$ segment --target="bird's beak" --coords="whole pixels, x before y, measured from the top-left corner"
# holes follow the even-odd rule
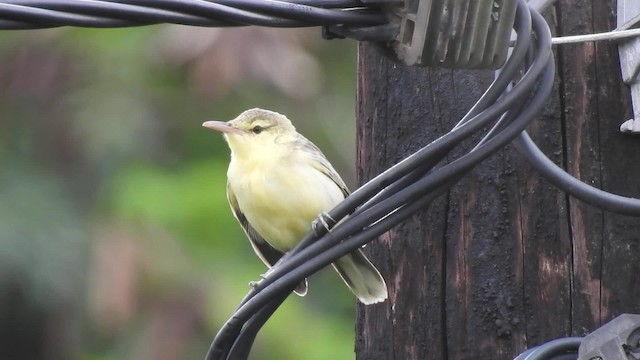
[[[221,132],[225,134],[242,134],[245,133],[241,130],[231,126],[227,124],[229,123],[218,121],[207,121],[202,124],[203,127],[207,128]]]

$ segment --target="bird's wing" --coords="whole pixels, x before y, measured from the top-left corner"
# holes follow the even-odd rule
[[[302,136],[301,135],[302,141],[298,142],[307,155],[311,157],[311,165],[317,170],[332,180],[340,189],[346,198],[350,193],[346,185],[340,176],[316,145]]]
[[[272,266],[282,257],[283,253],[272,247],[251,225],[240,209],[235,195],[229,184],[227,184],[227,197],[233,213],[235,217],[238,221],[249,239],[251,245],[258,256],[268,267]]]

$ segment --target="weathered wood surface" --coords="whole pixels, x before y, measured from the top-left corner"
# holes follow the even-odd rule
[[[356,347],[358,360],[452,359],[511,359],[524,349],[562,336],[583,335],[623,312],[640,313],[640,260],[640,219],[602,211],[565,195],[537,174],[511,146],[480,165],[429,208],[387,234],[367,249],[389,283],[391,299],[383,304],[359,308]],[[640,138],[622,136],[617,127],[631,115],[627,88],[621,82],[615,43],[567,45],[557,50],[558,74],[554,94],[541,118],[531,126],[530,133],[547,155],[584,181],[613,192],[640,197]],[[493,77],[490,72],[408,68],[384,59],[371,45],[359,45],[358,122],[358,177],[363,183],[449,129],[477,99]],[[568,35],[607,31],[615,27],[615,0],[560,0],[550,19],[557,34]]]

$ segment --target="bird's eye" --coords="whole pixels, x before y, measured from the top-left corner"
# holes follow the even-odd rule
[[[264,128],[258,125],[254,126],[251,130],[254,134],[260,134],[264,129]]]

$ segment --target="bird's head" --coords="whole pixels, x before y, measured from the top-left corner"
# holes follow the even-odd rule
[[[215,121],[208,121],[203,123],[203,127],[215,130],[223,133],[225,139],[234,154],[239,155],[245,151],[254,152],[264,150],[268,150],[268,147],[273,146],[278,143],[286,142],[289,138],[294,138],[297,133],[295,128],[287,117],[281,114],[272,111],[255,108],[243,112],[236,118],[227,122]]]

